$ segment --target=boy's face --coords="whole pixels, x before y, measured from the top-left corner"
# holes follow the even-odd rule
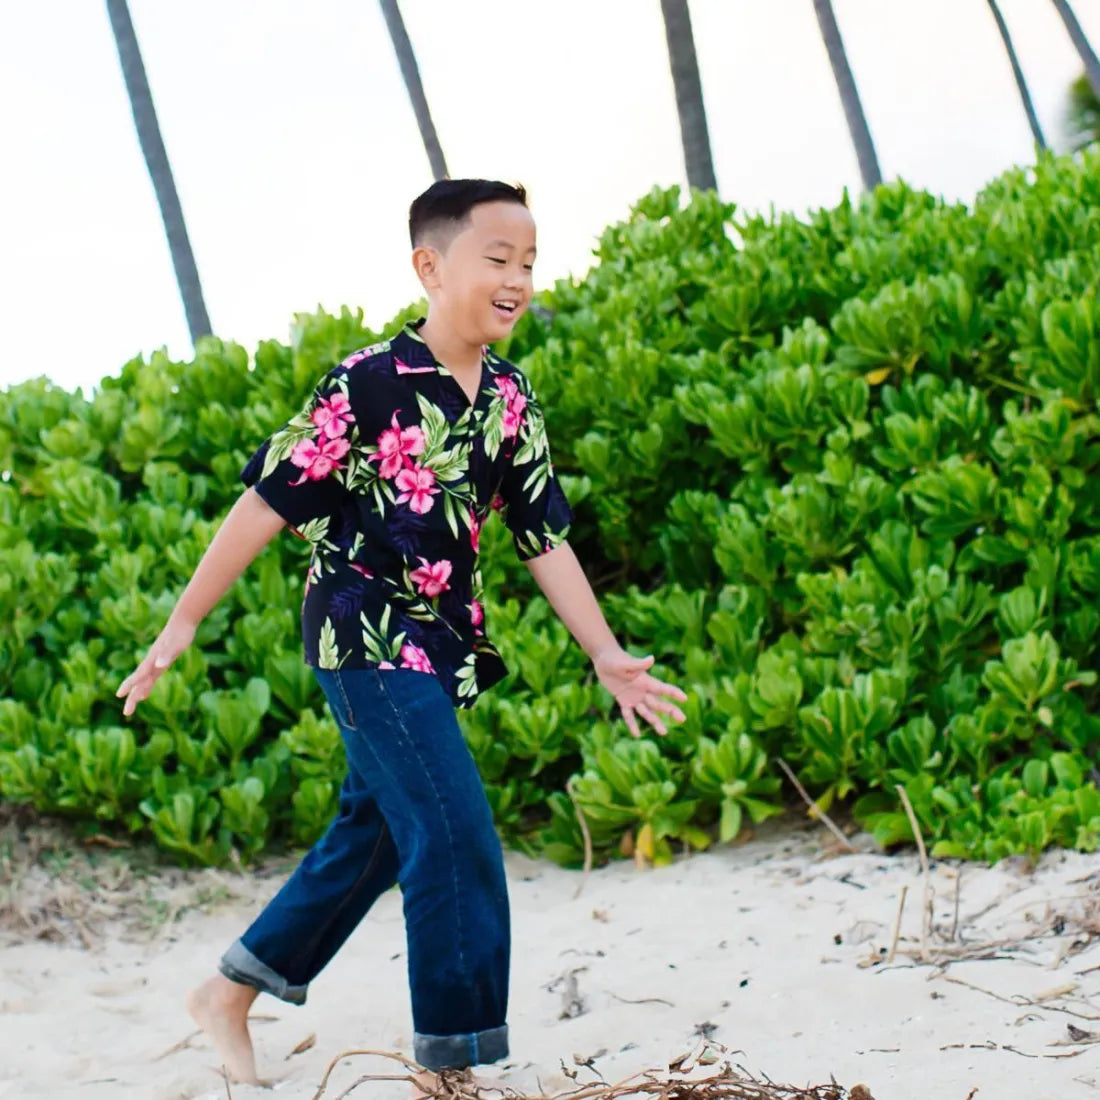
[[[532,269],[536,252],[535,222],[525,205],[504,201],[479,204],[470,211],[469,221],[442,251],[427,245],[414,251],[414,263],[434,310],[444,315],[457,332],[473,344],[487,344],[507,337],[529,304],[533,293]]]

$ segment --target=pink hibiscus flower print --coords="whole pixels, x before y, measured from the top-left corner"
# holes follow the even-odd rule
[[[337,394],[329,399],[320,399],[319,406],[311,413],[311,419],[321,435],[331,440],[345,435],[349,424],[354,423],[354,418],[347,397],[342,394]]]
[[[403,644],[400,651],[401,661],[401,667],[413,669],[417,671],[432,674],[434,673],[434,669],[426,652],[422,649],[410,643]]]
[[[475,599],[468,605],[471,615],[471,622],[475,627],[480,625],[483,621],[484,617],[483,609],[481,603]]]
[[[388,661],[382,661],[378,665],[379,669],[387,670],[391,670],[397,668],[392,662]]]
[[[506,407],[502,420],[502,430],[505,438],[512,438],[516,436],[523,425],[524,421],[523,414],[527,404],[527,397],[521,392],[513,379],[505,377],[497,377],[496,382],[499,391],[505,399]]]
[[[369,579],[373,579],[374,574],[360,564],[351,561],[349,567]]]
[[[418,587],[420,594],[433,598],[450,587],[448,579],[452,571],[452,563],[445,559],[429,564],[424,557],[418,557],[423,565],[410,573],[410,578]]]
[[[408,502],[411,510],[418,514],[426,514],[434,504],[433,496],[441,491],[435,484],[435,475],[433,471],[418,464],[414,464],[402,470],[396,476],[395,483],[402,493],[395,499],[398,504]]]
[[[523,417],[510,408],[504,412],[502,419],[502,430],[504,438],[514,438],[518,433],[523,423]]]
[[[470,535],[471,547],[475,554],[479,552],[479,539],[482,522],[477,515],[476,511],[471,509],[470,514]]]
[[[383,430],[377,441],[378,450],[368,456],[370,460],[382,459],[379,472],[384,479],[393,478],[405,466],[405,457],[422,454],[427,443],[419,425],[401,429],[397,418],[399,409],[392,415],[391,428]]]
[[[505,508],[505,502],[503,497],[499,492],[493,496],[490,506],[494,511],[500,512]]]
[[[339,460],[350,450],[350,443],[346,438],[324,439],[320,436],[317,440],[311,439],[302,440],[293,448],[290,459],[293,464],[303,469],[303,473],[297,481],[291,482],[291,486],[297,486],[308,480],[316,481],[325,478],[334,470],[342,468]]]
[[[498,376],[495,380],[498,391],[504,396],[506,402],[510,404],[519,391],[516,383],[512,378],[505,376]]]

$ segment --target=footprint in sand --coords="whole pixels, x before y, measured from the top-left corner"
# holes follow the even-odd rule
[[[105,997],[112,997],[123,996],[137,992],[147,987],[149,979],[142,977],[137,977],[132,979],[101,983],[87,988],[93,996]]]

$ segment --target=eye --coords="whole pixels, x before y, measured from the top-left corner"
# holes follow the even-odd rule
[[[485,257],[491,262],[497,264],[504,265],[507,261],[503,259],[495,257]]]
[[[525,264],[523,265],[526,271],[533,271],[533,264]]]

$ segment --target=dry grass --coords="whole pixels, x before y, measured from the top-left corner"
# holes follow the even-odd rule
[[[127,845],[104,835],[81,839],[66,824],[43,819],[25,807],[0,804],[0,946],[40,940],[95,948],[111,924],[111,935],[137,940],[154,939],[186,912],[195,909],[207,910],[235,899],[252,895],[254,879],[235,872],[208,870],[190,871],[164,864],[151,847]]]

